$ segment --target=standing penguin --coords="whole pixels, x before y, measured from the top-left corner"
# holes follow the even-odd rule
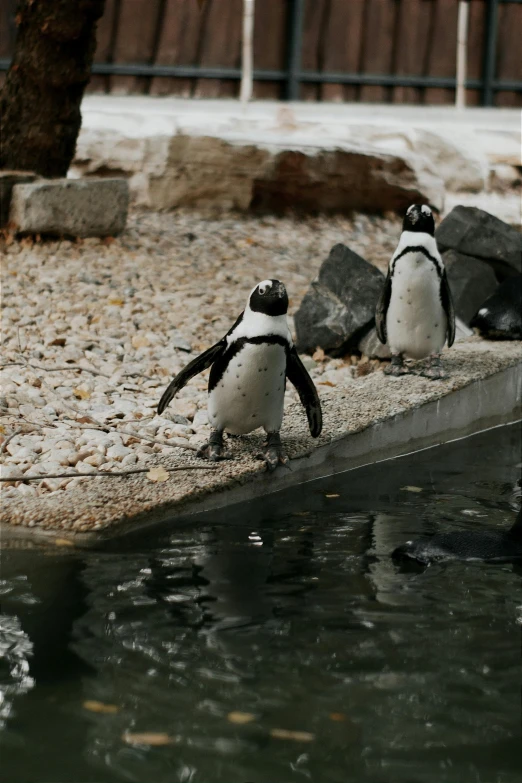
[[[450,291],[442,259],[438,251],[434,234],[435,226],[431,209],[426,205],[414,205],[408,208],[403,223],[403,230],[396,250],[390,262],[388,273],[376,310],[376,329],[380,341],[389,345],[392,355],[391,364],[384,372],[397,376],[407,372],[403,364],[403,355],[416,359],[430,358],[428,368],[421,374],[434,379],[443,378],[444,374],[440,362],[440,354],[447,338],[448,348],[453,344],[455,336],[455,315]]]
[[[160,415],[176,394],[193,377],[211,366],[208,389],[209,394],[208,415],[212,430],[209,441],[197,454],[214,462],[224,457],[223,433],[226,429],[232,435],[246,434],[262,426],[267,434],[265,450],[261,455],[270,470],[287,461],[280,439],[286,378],[296,387],[307,414],[311,436],[318,437],[322,429],[322,415],[320,403],[314,384],[301,361],[293,344],[287,321],[288,297],[285,287],[279,280],[263,280],[251,292],[246,307],[227,334],[218,342],[187,365],[172,381],[162,396],[158,406]]]

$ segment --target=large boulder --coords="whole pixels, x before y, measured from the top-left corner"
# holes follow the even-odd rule
[[[379,270],[342,244],[337,244],[332,249],[328,257],[321,266],[317,280],[313,281],[295,316],[295,323],[298,351],[304,353],[312,353],[318,346],[331,356],[339,356],[358,346],[360,339],[373,324],[377,301],[383,286],[384,278]]]
[[[506,279],[498,288],[496,292],[484,302],[471,322],[471,326],[478,329],[483,336],[490,339],[513,340],[522,340],[522,274],[518,276]]]
[[[498,275],[502,278],[522,272],[522,235],[517,230],[490,214],[477,208],[459,205],[455,207],[439,225],[435,235],[440,251],[452,249],[464,254],[481,259],[489,263]]]
[[[497,288],[498,284],[494,271],[488,263],[453,250],[449,250],[443,253],[443,258],[453,299],[456,314],[468,325],[483,301],[493,294]]]
[[[249,134],[250,143],[246,143],[232,134],[228,137],[175,135],[169,142],[168,152],[157,149],[158,165],[152,165],[153,157],[145,163],[140,176],[145,177],[148,183],[143,192],[148,204],[154,208],[207,207],[281,213],[288,211],[336,213],[397,211],[403,213],[411,203],[427,203],[440,212],[444,203],[444,184],[425,158],[410,152],[399,155],[387,153],[370,145],[331,141],[323,147],[306,136],[293,134],[291,141],[285,137],[272,136],[269,143],[263,135]],[[100,151],[90,149],[88,154],[91,161],[95,161]]]

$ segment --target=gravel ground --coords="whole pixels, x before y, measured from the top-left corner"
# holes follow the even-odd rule
[[[290,292],[293,313],[332,245],[341,240],[373,262],[385,267],[401,230],[399,221],[365,217],[305,220],[237,217],[219,218],[192,212],[161,213],[133,212],[124,235],[116,239],[50,242],[4,242],[3,303],[2,427],[4,475],[35,475],[129,469],[146,462],[152,453],[170,454],[175,445],[190,453],[207,437],[205,378],[200,376],[184,389],[161,418],[154,411],[164,386],[189,360],[223,336],[243,308],[249,291],[258,280],[273,276],[282,279]],[[75,488],[82,479],[52,478],[4,487],[4,500],[18,495],[35,496]],[[297,398],[290,390],[287,402]]]
[[[371,217],[290,219],[286,218],[219,217],[193,212],[158,213],[133,211],[124,234],[118,239],[50,242],[3,241],[2,384],[0,402],[2,475],[13,480],[2,485],[5,518],[17,524],[83,531],[102,529],[120,517],[155,507],[160,495],[179,498],[205,487],[206,491],[261,469],[253,458],[261,438],[257,434],[232,444],[232,452],[245,452],[245,456],[212,470],[195,458],[195,450],[207,439],[206,374],[193,379],[160,418],[154,413],[160,396],[172,375],[226,332],[244,306],[249,290],[261,279],[274,276],[284,281],[290,294],[292,315],[332,245],[341,241],[384,270],[400,233],[400,220]],[[448,352],[454,373],[449,383],[407,377],[391,396],[379,362],[352,357],[319,361],[310,369],[326,407],[333,406],[330,422],[326,414],[322,443],[377,415],[393,415],[407,390],[411,404],[441,394],[516,361],[521,352],[507,346],[501,366],[491,360],[498,351],[488,349],[490,367],[468,366],[455,352]],[[189,463],[204,469],[174,474],[177,480],[160,482],[140,474],[126,478],[56,477],[21,483],[15,477],[138,470],[161,464],[171,468]],[[306,421],[293,387],[288,387],[284,428],[291,457],[307,452],[314,444],[306,432]],[[372,402],[366,401],[368,376],[372,377]],[[333,389],[350,386],[349,398]],[[347,404],[358,398],[356,407],[347,411]]]

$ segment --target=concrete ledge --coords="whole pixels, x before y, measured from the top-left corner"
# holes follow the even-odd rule
[[[391,380],[379,372],[338,385],[336,389],[320,387],[325,419],[325,433],[316,444],[306,435],[304,417],[297,406],[290,406],[285,421],[284,440],[292,460],[288,470],[281,468],[269,476],[254,458],[262,437],[254,435],[232,444],[234,460],[223,463],[215,470],[174,474],[163,484],[153,484],[143,477],[95,479],[71,493],[65,505],[63,496],[48,496],[37,499],[8,501],[5,505],[3,536],[15,529],[30,535],[41,533],[62,537],[76,534],[76,542],[89,544],[103,537],[114,537],[168,520],[174,524],[180,516],[213,509],[272,493],[287,487],[463,437],[491,427],[519,420],[522,416],[522,343],[487,343],[472,337],[444,354],[444,363],[451,374],[449,380],[433,382],[415,375]],[[188,463],[187,458],[172,457],[156,461],[168,467]]]

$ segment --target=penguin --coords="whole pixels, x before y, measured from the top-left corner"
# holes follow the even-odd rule
[[[390,262],[385,284],[376,308],[376,329],[380,341],[388,344],[392,355],[390,364],[384,372],[389,375],[398,376],[408,372],[403,363],[404,354],[413,359],[422,359],[429,357],[428,366],[421,374],[434,379],[445,378],[440,362],[440,354],[447,338],[448,348],[453,344],[455,337],[455,314],[450,290],[444,266],[434,237],[435,225],[431,209],[426,205],[413,204],[409,207],[404,218],[400,240]]]
[[[512,561],[522,560],[522,510],[519,510],[516,520],[512,527],[506,531],[477,531],[473,532],[459,531],[437,534],[430,538],[425,537],[409,541],[395,549],[392,554],[393,558],[400,561],[415,561],[422,565],[428,565],[432,562],[445,560],[449,560]]]
[[[493,530],[485,531],[459,531],[437,534],[429,538],[423,537],[409,541],[395,549],[392,553],[392,559],[403,562],[415,562],[425,566],[433,562],[451,560],[477,560],[487,562],[514,562],[522,560],[522,508],[519,507],[515,521],[511,528],[506,531]],[[520,503],[521,489],[521,480],[515,486],[515,499]]]
[[[470,326],[477,329],[486,339],[511,340],[522,340],[522,275],[508,278],[498,287],[497,291],[484,302],[471,321]]]
[[[318,437],[322,429],[322,413],[319,398],[313,382],[301,361],[293,344],[287,321],[288,297],[285,286],[278,280],[262,280],[251,291],[245,308],[227,334],[218,342],[188,364],[171,382],[160,399],[157,412],[161,414],[180,389],[194,376],[211,367],[208,388],[208,416],[212,430],[209,441],[198,451],[198,456],[214,461],[224,458],[223,432],[238,435],[249,433],[262,426],[267,434],[264,452],[258,456],[266,461],[269,471],[287,462],[280,439],[280,429],[282,424],[286,378],[295,386],[306,411],[311,437]]]

